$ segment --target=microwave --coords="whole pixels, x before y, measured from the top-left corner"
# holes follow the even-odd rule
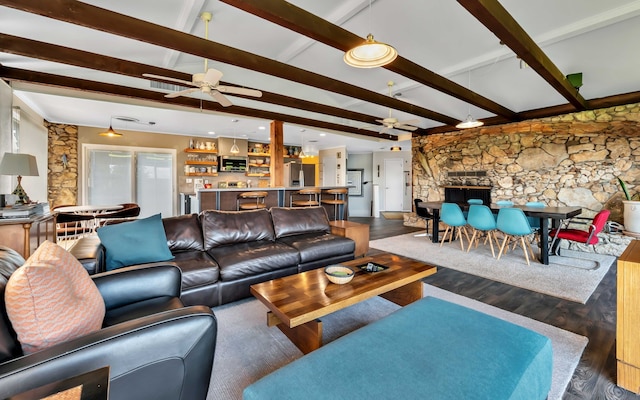
[[[247,172],[247,158],[245,157],[223,156],[218,158],[220,163],[219,170],[221,172]]]

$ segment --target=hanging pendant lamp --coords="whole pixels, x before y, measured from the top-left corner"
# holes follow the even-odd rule
[[[300,130],[301,134],[301,147],[300,151],[298,155],[299,158],[303,158],[307,157],[307,156],[304,151],[304,140],[303,133],[305,130],[306,129],[302,129]]]
[[[239,148],[236,143],[236,139],[237,133],[235,127],[234,129],[234,139],[233,144],[229,151],[233,154],[237,154],[240,152]],[[237,123],[238,121],[239,120],[235,119],[231,121],[234,123]]]
[[[110,118],[110,123],[109,127],[107,131],[101,132],[99,134],[100,136],[113,137],[120,137],[124,135],[121,133],[116,132],[112,127],[112,121],[113,117]]]
[[[394,47],[384,43],[375,41],[372,34],[367,34],[367,40],[362,44],[353,48],[345,53],[344,58],[345,63],[356,68],[372,68],[387,65],[397,58],[398,53]]]
[[[395,48],[385,43],[375,41],[372,33],[369,33],[365,42],[347,51],[343,58],[345,63],[356,68],[372,68],[387,65],[397,58],[398,54]],[[369,2],[369,9],[370,19],[372,18],[371,5],[371,0]]]
[[[467,118],[456,125],[455,127],[459,129],[466,129],[479,127],[484,125],[484,123],[473,118],[471,114],[470,108],[470,104],[468,104],[468,113]],[[468,76],[468,88],[470,91],[470,71],[469,69]]]

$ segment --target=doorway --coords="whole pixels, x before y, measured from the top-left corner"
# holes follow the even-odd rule
[[[143,218],[159,213],[164,217],[176,215],[176,201],[177,195],[175,189],[176,174],[175,167],[176,150],[171,149],[133,148],[119,146],[83,145],[83,177],[82,182],[83,204],[107,204],[136,203],[141,207],[140,217]]]
[[[385,199],[384,208],[385,211],[403,211],[404,187],[403,159],[384,159],[384,201]]]

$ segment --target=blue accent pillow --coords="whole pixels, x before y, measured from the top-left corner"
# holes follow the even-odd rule
[[[160,213],[147,218],[111,225],[104,226],[98,229],[97,233],[105,250],[107,271],[131,265],[171,260],[174,258],[169,249],[165,232]]]

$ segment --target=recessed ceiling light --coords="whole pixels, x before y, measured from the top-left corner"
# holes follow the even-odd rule
[[[261,130],[266,130],[266,127],[264,126],[259,126],[258,129]]]
[[[214,131],[209,131],[208,134],[210,135],[214,135],[217,133]]]
[[[326,133],[321,133],[318,135],[322,137],[326,136]]]

